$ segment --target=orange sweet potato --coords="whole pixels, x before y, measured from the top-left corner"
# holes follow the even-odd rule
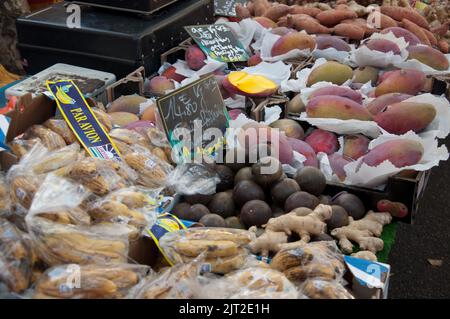
[[[271,4],[266,0],[255,0],[253,1],[253,5],[254,15],[257,16],[264,16],[264,15],[266,12],[271,6]]]
[[[402,21],[403,19],[407,19],[412,22],[421,27],[429,30],[429,25],[426,19],[418,12],[415,9],[396,6],[381,6],[381,13],[382,13],[398,21]]]
[[[402,19],[402,23],[404,28],[416,35],[422,43],[427,45],[431,45],[431,44],[427,36],[423,30],[423,29],[413,22],[407,19]]]
[[[291,5],[291,9],[290,13],[293,14],[305,14],[310,16],[313,17],[317,16],[321,11],[319,8],[309,7],[301,6],[297,5],[293,5],[292,7]]]
[[[356,18],[358,17],[356,13],[352,11],[346,10],[342,10],[330,9],[332,10],[328,10],[320,12],[316,17],[322,25],[329,27],[335,26],[335,25],[339,24],[341,20],[348,19]]]
[[[341,23],[344,23],[358,26],[364,29],[365,31],[365,37],[367,37],[374,33],[376,30],[376,29],[370,26],[365,19],[361,18],[356,18],[358,19],[346,19],[341,21]]]
[[[367,24],[375,28],[379,29],[383,29],[391,27],[396,27],[399,25],[398,24],[395,20],[388,16],[383,14],[378,11],[373,11],[375,12],[370,13],[367,19]]]
[[[301,14],[297,14],[295,15],[287,15],[287,26],[294,28],[299,31],[303,30],[310,34],[330,34],[332,30],[322,25],[315,19],[307,15]]]
[[[284,4],[276,4],[271,7],[265,12],[264,17],[266,17],[276,22],[282,17],[288,14],[289,14],[291,8],[288,6]]]
[[[444,39],[442,39],[438,41],[438,47],[441,52],[445,54],[449,53],[449,46],[448,42]]]
[[[241,4],[238,3],[235,8],[236,14],[238,18],[242,19],[249,18],[251,17],[251,13],[250,13],[249,9]]]
[[[334,28],[334,32],[335,34],[340,36],[347,37],[350,39],[355,40],[362,40],[364,37],[365,31],[362,27],[352,24],[344,23],[343,23],[336,25]]]
[[[437,46],[437,42],[438,42],[436,38],[433,33],[426,29],[422,28],[422,30],[427,37],[429,41],[432,46]]]
[[[445,23],[436,27],[432,28],[431,31],[434,35],[439,36],[445,36],[445,35],[448,31],[450,22],[446,22],[448,23]]]

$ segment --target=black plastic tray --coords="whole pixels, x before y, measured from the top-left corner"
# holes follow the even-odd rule
[[[111,9],[126,11],[134,12],[142,14],[151,14],[156,11],[169,5],[177,1],[183,1],[181,0],[83,0],[77,1],[67,1],[80,4],[87,4],[92,6],[96,6],[104,8]]]

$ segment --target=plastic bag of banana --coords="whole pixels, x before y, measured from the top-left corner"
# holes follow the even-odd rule
[[[124,298],[132,288],[140,283],[151,271],[149,267],[144,265],[122,264],[88,265],[67,264],[53,267],[49,269],[40,277],[35,286],[33,298],[40,299],[53,299],[57,298],[72,299],[117,299]]]
[[[4,282],[10,291],[16,293],[21,293],[29,287],[31,275],[32,257],[32,253],[29,247],[23,239],[22,232],[11,223],[5,219],[0,218],[0,282]]]
[[[38,255],[49,265],[58,265],[68,263],[86,264],[93,263],[126,262],[128,253],[128,237],[131,231],[127,225],[104,223],[92,225],[90,216],[86,211],[86,201],[91,193],[85,187],[49,173],[35,195],[32,205],[25,219],[26,225]]]
[[[192,228],[190,229],[167,233],[161,238],[159,243],[165,254],[174,264],[185,263],[191,262],[204,252],[205,258],[202,262],[204,268],[214,273],[221,274],[225,274],[240,268],[246,263],[249,253],[246,247],[253,238],[255,234],[244,230],[221,228]]]
[[[6,182],[5,175],[2,173],[0,173],[0,217],[9,215],[10,209],[10,200],[9,191],[7,187]]]

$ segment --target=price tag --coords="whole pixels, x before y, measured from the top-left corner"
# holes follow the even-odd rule
[[[218,61],[225,62],[234,62],[247,61],[249,58],[248,52],[236,38],[229,27],[224,24],[215,24],[211,25],[186,26],[185,29],[199,46],[205,54]]]
[[[219,16],[236,17],[237,17],[236,11],[235,8],[237,4],[241,4],[244,5],[249,1],[245,0],[214,0],[214,11],[215,15]]]

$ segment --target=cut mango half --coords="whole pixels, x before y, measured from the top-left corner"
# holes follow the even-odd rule
[[[236,71],[238,72],[233,72],[228,75],[223,84],[226,90],[227,90],[231,93],[236,94],[253,97],[265,97],[269,96],[273,94],[277,91],[278,87],[276,83],[270,80],[264,76],[258,75],[253,75],[243,71]]]

